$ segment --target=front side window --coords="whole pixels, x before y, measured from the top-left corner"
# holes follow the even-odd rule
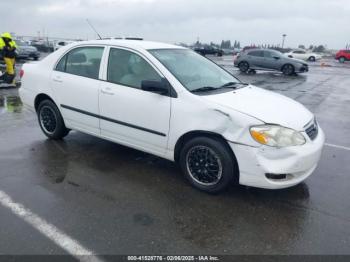
[[[268,50],[270,51],[264,51],[264,56],[268,58],[270,58],[281,57],[281,53],[277,51],[273,50]]]
[[[107,81],[114,83],[131,87],[141,89],[142,81],[147,80],[152,80],[161,81],[162,78],[156,71],[147,61],[137,54],[130,51],[121,49],[111,48],[110,51],[108,64],[107,77]]]
[[[59,62],[56,67],[56,70],[59,71],[68,73],[89,78],[98,79],[99,75],[100,65],[103,53],[104,47],[79,47],[74,49],[64,56]]]
[[[161,62],[178,80],[188,91],[193,91],[203,87],[210,87],[219,88],[228,83],[241,83],[235,77],[217,65],[206,58],[188,49],[156,49],[148,51]]]

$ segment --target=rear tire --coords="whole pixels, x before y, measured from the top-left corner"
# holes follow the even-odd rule
[[[243,61],[239,63],[238,66],[241,72],[245,73],[249,70],[249,66],[248,62],[244,61]]]
[[[346,59],[344,58],[346,57],[340,57],[339,60],[340,63],[344,63]]]
[[[202,191],[209,193],[217,193],[225,189],[236,180],[238,181],[239,174],[237,161],[226,144],[220,140],[206,137],[198,137],[187,142],[180,152],[180,165],[185,176],[192,186]]]
[[[66,127],[64,123],[64,121],[60,112],[56,105],[50,100],[43,100],[39,105],[38,107],[37,114],[40,127],[44,134],[49,138],[55,140],[59,140],[63,138],[68,135],[69,131]]]
[[[292,75],[295,73],[295,69],[293,65],[289,64],[285,64],[282,68],[282,73],[285,75],[291,76]]]
[[[313,56],[312,56],[307,59],[311,62],[315,62],[316,60],[317,59]]]

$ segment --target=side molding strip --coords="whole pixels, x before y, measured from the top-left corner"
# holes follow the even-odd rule
[[[79,109],[65,105],[61,104],[60,106],[65,109],[66,109],[77,112],[83,114],[103,120],[117,124],[140,130],[146,132],[161,136],[166,137],[166,134],[156,131],[141,127],[137,126],[131,124],[116,120],[106,117],[102,116],[92,113]]]

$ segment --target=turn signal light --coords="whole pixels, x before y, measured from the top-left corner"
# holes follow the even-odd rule
[[[252,130],[250,131],[253,138],[257,141],[262,144],[267,144],[268,140],[267,142],[267,139],[264,134],[261,133],[257,131]]]

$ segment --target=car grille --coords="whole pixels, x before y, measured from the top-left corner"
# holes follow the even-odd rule
[[[313,120],[311,124],[305,129],[305,131],[311,140],[315,140],[318,134],[318,125],[316,120]]]

